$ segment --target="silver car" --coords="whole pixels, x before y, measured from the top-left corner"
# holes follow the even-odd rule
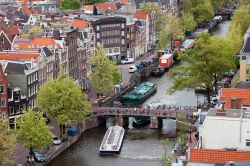
[[[53,134],[52,137],[52,141],[54,145],[60,145],[62,143],[61,139],[57,136]]]

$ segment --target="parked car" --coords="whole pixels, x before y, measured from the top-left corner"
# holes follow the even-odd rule
[[[76,126],[72,126],[68,131],[68,135],[71,136],[75,136],[78,132],[78,126],[74,125]]]
[[[129,70],[128,68],[129,73],[133,73],[137,71],[137,67],[134,65],[129,66]]]
[[[37,151],[35,151],[32,153],[32,157],[33,156],[35,161],[38,162],[44,162],[46,159],[46,157],[41,153]]]
[[[127,64],[134,63],[134,58],[127,58],[123,60],[121,60],[121,64]]]
[[[54,145],[60,145],[62,143],[61,139],[57,136],[53,134],[52,137],[52,141]]]

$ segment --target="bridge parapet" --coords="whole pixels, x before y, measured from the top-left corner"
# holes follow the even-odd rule
[[[124,108],[106,107],[93,107],[90,116],[135,116],[147,116],[151,117],[168,118],[176,118],[179,113],[181,113],[185,115],[186,117],[187,115],[189,116],[193,115],[194,114],[192,113],[197,111],[196,107],[190,107],[190,109],[155,109],[137,108]]]

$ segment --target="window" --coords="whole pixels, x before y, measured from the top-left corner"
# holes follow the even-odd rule
[[[1,41],[1,43],[4,43],[4,38],[2,38]]]
[[[121,27],[124,28],[125,25],[124,24],[123,22]]]
[[[99,25],[95,28],[98,30],[100,30],[100,26]]]
[[[122,34],[122,35],[123,37],[125,33],[124,32],[123,30],[121,34]]]
[[[5,103],[5,98],[2,98],[0,103],[1,107],[5,107],[6,106]]]
[[[3,120],[6,119],[6,112],[2,112],[2,118]]]
[[[122,40],[122,44],[125,44],[125,40],[123,38]]]
[[[0,93],[5,93],[5,86],[4,85],[0,85]]]
[[[130,31],[129,27],[127,27],[127,31]]]
[[[97,39],[101,38],[100,37],[100,33],[97,33]]]
[[[250,139],[247,139],[246,142],[246,146],[250,146]]]

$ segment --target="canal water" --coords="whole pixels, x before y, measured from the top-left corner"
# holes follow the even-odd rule
[[[50,163],[50,166],[160,166],[160,159],[164,149],[161,142],[164,138],[171,137],[173,134],[175,122],[170,120],[163,122],[163,129],[150,129],[149,127],[139,128],[135,128],[131,127],[131,123],[132,119],[130,117],[130,124],[128,129],[126,129],[126,135],[124,141],[123,147],[120,155],[112,157],[103,157],[99,156],[99,147],[106,130],[105,126],[91,129],[83,133],[78,142],[73,145],[65,151]],[[163,103],[170,105],[195,106],[197,105],[197,99],[202,102],[204,100],[203,96],[196,96],[193,91],[180,91],[170,95],[167,94],[167,90],[170,86],[172,82],[167,73],[163,77],[159,78],[149,78],[148,81],[154,82],[158,84],[158,89],[157,93],[146,101],[145,101],[144,105],[154,102],[158,102]],[[227,32],[230,25],[230,21],[225,21],[220,24],[212,34],[219,36],[225,36]],[[170,138],[170,141],[168,149],[169,153],[173,148],[176,140]]]

